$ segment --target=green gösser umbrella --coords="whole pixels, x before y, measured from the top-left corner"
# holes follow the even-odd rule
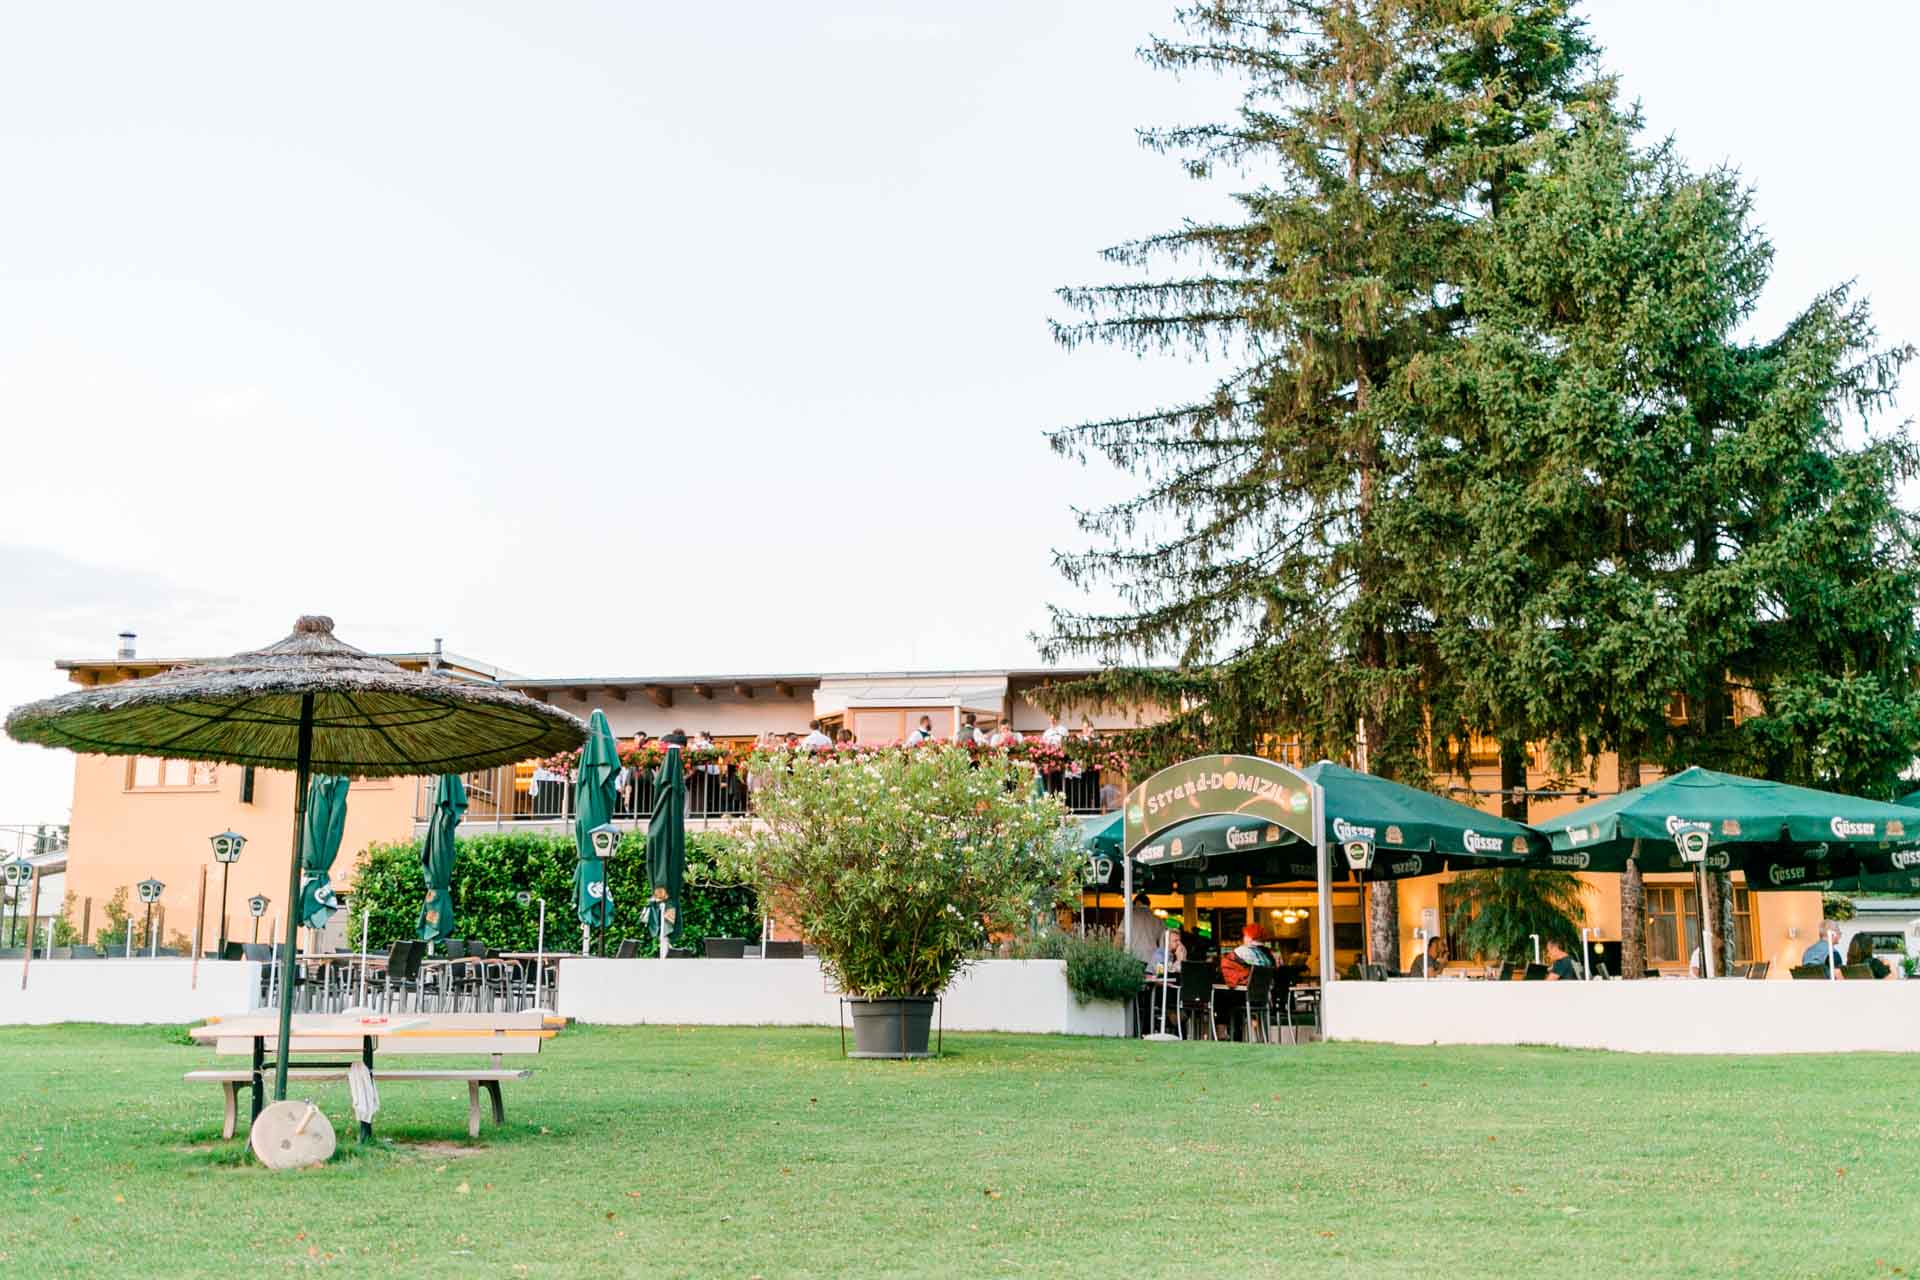
[[[329,873],[340,849],[346,816],[350,779],[340,775],[321,775],[314,778],[309,789],[304,839],[303,864],[304,875],[298,902],[299,922],[308,928],[322,929],[339,905],[329,883]]]
[[[574,879],[576,911],[586,933],[595,928],[606,929],[613,920],[614,903],[606,878],[605,864],[595,849],[590,833],[610,822],[617,803],[617,777],[621,767],[616,742],[604,712],[596,709],[589,718],[588,737],[576,770],[576,842],[578,854]],[[588,945],[583,938],[583,953]]]
[[[1526,826],[1432,793],[1322,760],[1301,771],[1323,789],[1327,843],[1343,851],[1349,864],[1367,880],[1393,879],[1479,867],[1519,864],[1532,851],[1544,848],[1544,841]]]
[[[1864,872],[1901,870],[1913,852],[1905,847],[1920,834],[1920,810],[1813,789],[1693,768],[1533,825],[1552,845],[1537,864],[1568,870],[1619,871],[1631,856],[1643,870],[1743,870],[1749,887],[1788,889]],[[1710,977],[1715,966],[1712,947],[1702,947]]]
[[[655,782],[655,805],[646,836],[647,870],[652,892],[651,917],[659,939],[660,956],[666,956],[670,939],[679,932],[679,915],[685,868],[684,775],[678,745],[669,745]]]
[[[1642,870],[1688,869],[1703,864],[1712,869],[1745,868],[1797,857],[1808,861],[1840,859],[1891,862],[1893,854],[1920,837],[1920,810],[1825,791],[1694,768],[1532,824],[1551,844],[1539,864],[1567,870],[1623,870],[1627,857],[1637,854]],[[1706,837],[1702,859],[1683,859],[1678,852],[1679,839],[1688,834]]]
[[[493,683],[411,671],[337,640],[329,617],[300,617],[291,635],[271,645],[222,659],[190,663],[150,677],[83,689],[16,708],[6,719],[6,730],[14,739],[88,754],[139,755],[233,763],[294,772],[294,806],[288,902],[299,900],[308,786],[315,771],[358,777],[413,777],[511,764],[576,748],[584,738],[584,726],[571,715]],[[279,1043],[285,1044],[291,1022],[298,912],[288,910],[280,980]],[[274,1097],[285,1099],[287,1055],[277,1054]]]
[[[420,941],[443,944],[451,937],[454,926],[454,908],[450,891],[451,877],[456,854],[456,831],[468,807],[468,798],[461,777],[443,773],[437,782],[433,813],[422,845],[421,860],[425,895],[417,923],[416,936]]]

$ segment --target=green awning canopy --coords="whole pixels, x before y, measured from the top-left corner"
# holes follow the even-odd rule
[[[347,776],[324,774],[311,779],[305,816],[302,860],[302,880],[298,907],[300,926],[322,929],[340,904],[329,883],[329,874],[340,850],[346,817],[350,782]]]
[[[1899,871],[1911,855],[1907,847],[1920,836],[1920,810],[1803,787],[1693,768],[1532,825],[1551,842],[1549,851],[1529,857],[1528,865],[1563,870],[1622,871],[1632,855],[1643,872],[1695,870],[1679,853],[1675,838],[1687,830],[1705,833],[1707,868],[1744,870],[1750,886],[1788,889],[1826,876]]]
[[[1351,840],[1366,840],[1375,847],[1375,866],[1366,873],[1369,879],[1393,878],[1382,874],[1381,865],[1407,861],[1401,853],[1461,859],[1453,868],[1518,862],[1533,850],[1544,850],[1545,842],[1525,825],[1429,792],[1322,760],[1300,771],[1323,790],[1326,839],[1338,860],[1341,846]],[[1422,870],[1408,871],[1411,876],[1442,870],[1437,857],[1421,857]]]

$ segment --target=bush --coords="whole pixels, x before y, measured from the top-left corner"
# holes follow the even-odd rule
[[[1141,959],[1114,942],[1093,938],[1069,937],[1065,939],[1066,983],[1079,1004],[1085,1005],[1094,1000],[1127,1002],[1133,1000],[1144,985],[1146,965]]]
[[[455,913],[453,936],[478,940],[497,950],[533,950],[538,934],[538,906],[520,906],[516,894],[525,890],[547,903],[547,948],[568,951],[577,946],[579,922],[573,908],[573,873],[578,854],[572,834],[504,833],[458,839],[450,887]],[[424,893],[419,841],[371,845],[355,877],[350,901],[349,946],[359,948],[362,913],[371,909],[369,929],[374,949],[415,936]],[[688,868],[675,945],[697,949],[704,938],[714,936],[760,938],[761,919],[752,890],[742,885],[714,883],[714,865],[723,857],[727,836],[696,831],[687,835]],[[600,935],[612,939],[651,937],[643,922],[643,909],[650,898],[642,833],[628,833],[605,868],[615,907],[613,924]]]
[[[127,905],[129,897],[127,886],[119,886],[102,908],[107,923],[96,931],[95,945],[102,950],[117,953],[123,950],[127,941],[129,925]]]
[[[836,756],[775,752],[754,760],[756,826],[740,836],[741,865],[766,901],[775,902],[817,949],[823,966],[849,994],[867,997],[938,995],[989,939],[1030,927],[1036,902],[1048,907],[1062,899],[1078,874],[1083,854],[1066,837],[1064,809],[1056,797],[1034,793],[1032,768],[994,752],[976,755],[950,747]]]

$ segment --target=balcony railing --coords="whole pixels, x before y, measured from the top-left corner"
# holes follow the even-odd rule
[[[463,776],[469,805],[462,826],[506,828],[534,824],[568,825],[575,816],[575,784],[563,775],[522,765],[476,771]],[[707,821],[751,816],[750,794],[742,772],[733,766],[693,766],[686,779],[686,815],[689,820]],[[1120,783],[1103,799],[1101,773],[1090,769],[1075,777],[1060,773],[1048,775],[1044,783],[1076,814],[1096,814],[1119,806]],[[641,826],[651,817],[655,801],[655,783],[650,773],[625,771],[618,787],[613,821]],[[436,779],[418,779],[414,819],[421,824],[432,818]]]

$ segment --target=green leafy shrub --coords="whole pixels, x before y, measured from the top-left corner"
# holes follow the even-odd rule
[[[1051,905],[1064,899],[1083,857],[1065,837],[1066,812],[1057,797],[1034,792],[1032,768],[998,753],[974,754],[948,747],[836,756],[775,752],[754,760],[756,826],[739,837],[740,864],[761,893],[815,945],[824,968],[850,994],[867,997],[926,996],[941,992],[990,938],[1030,927],[1036,900]]]
[[[1135,998],[1145,982],[1145,963],[1122,946],[1104,939],[1076,937],[1066,937],[1064,949],[1066,985],[1079,1004],[1085,1005],[1094,1000],[1127,1002]]]
[[[1066,960],[1068,947],[1068,935],[1056,927],[1046,927],[1026,933],[1014,939],[1008,948],[1008,958],[1026,960]]]
[[[532,950],[537,942],[538,908],[520,905],[516,897],[523,890],[547,902],[547,947],[555,951],[577,947],[579,923],[573,911],[573,873],[578,853],[571,833],[500,833],[458,839],[450,887],[455,913],[454,935],[502,950]],[[372,911],[368,928],[374,949],[415,936],[424,889],[418,840],[370,846],[354,878],[350,906],[349,945],[358,949],[363,911]],[[715,865],[724,860],[726,835],[690,831],[687,842],[688,866],[676,945],[698,949],[704,937],[760,938],[761,918],[752,890],[744,885],[715,882]],[[650,897],[642,833],[628,833],[605,868],[616,911],[610,928],[595,936],[615,939],[651,937],[643,922],[643,910]]]
[[[95,932],[95,945],[105,951],[119,952],[126,946],[129,924],[127,905],[129,894],[126,886],[121,886],[115,890],[102,909],[107,923]]]

